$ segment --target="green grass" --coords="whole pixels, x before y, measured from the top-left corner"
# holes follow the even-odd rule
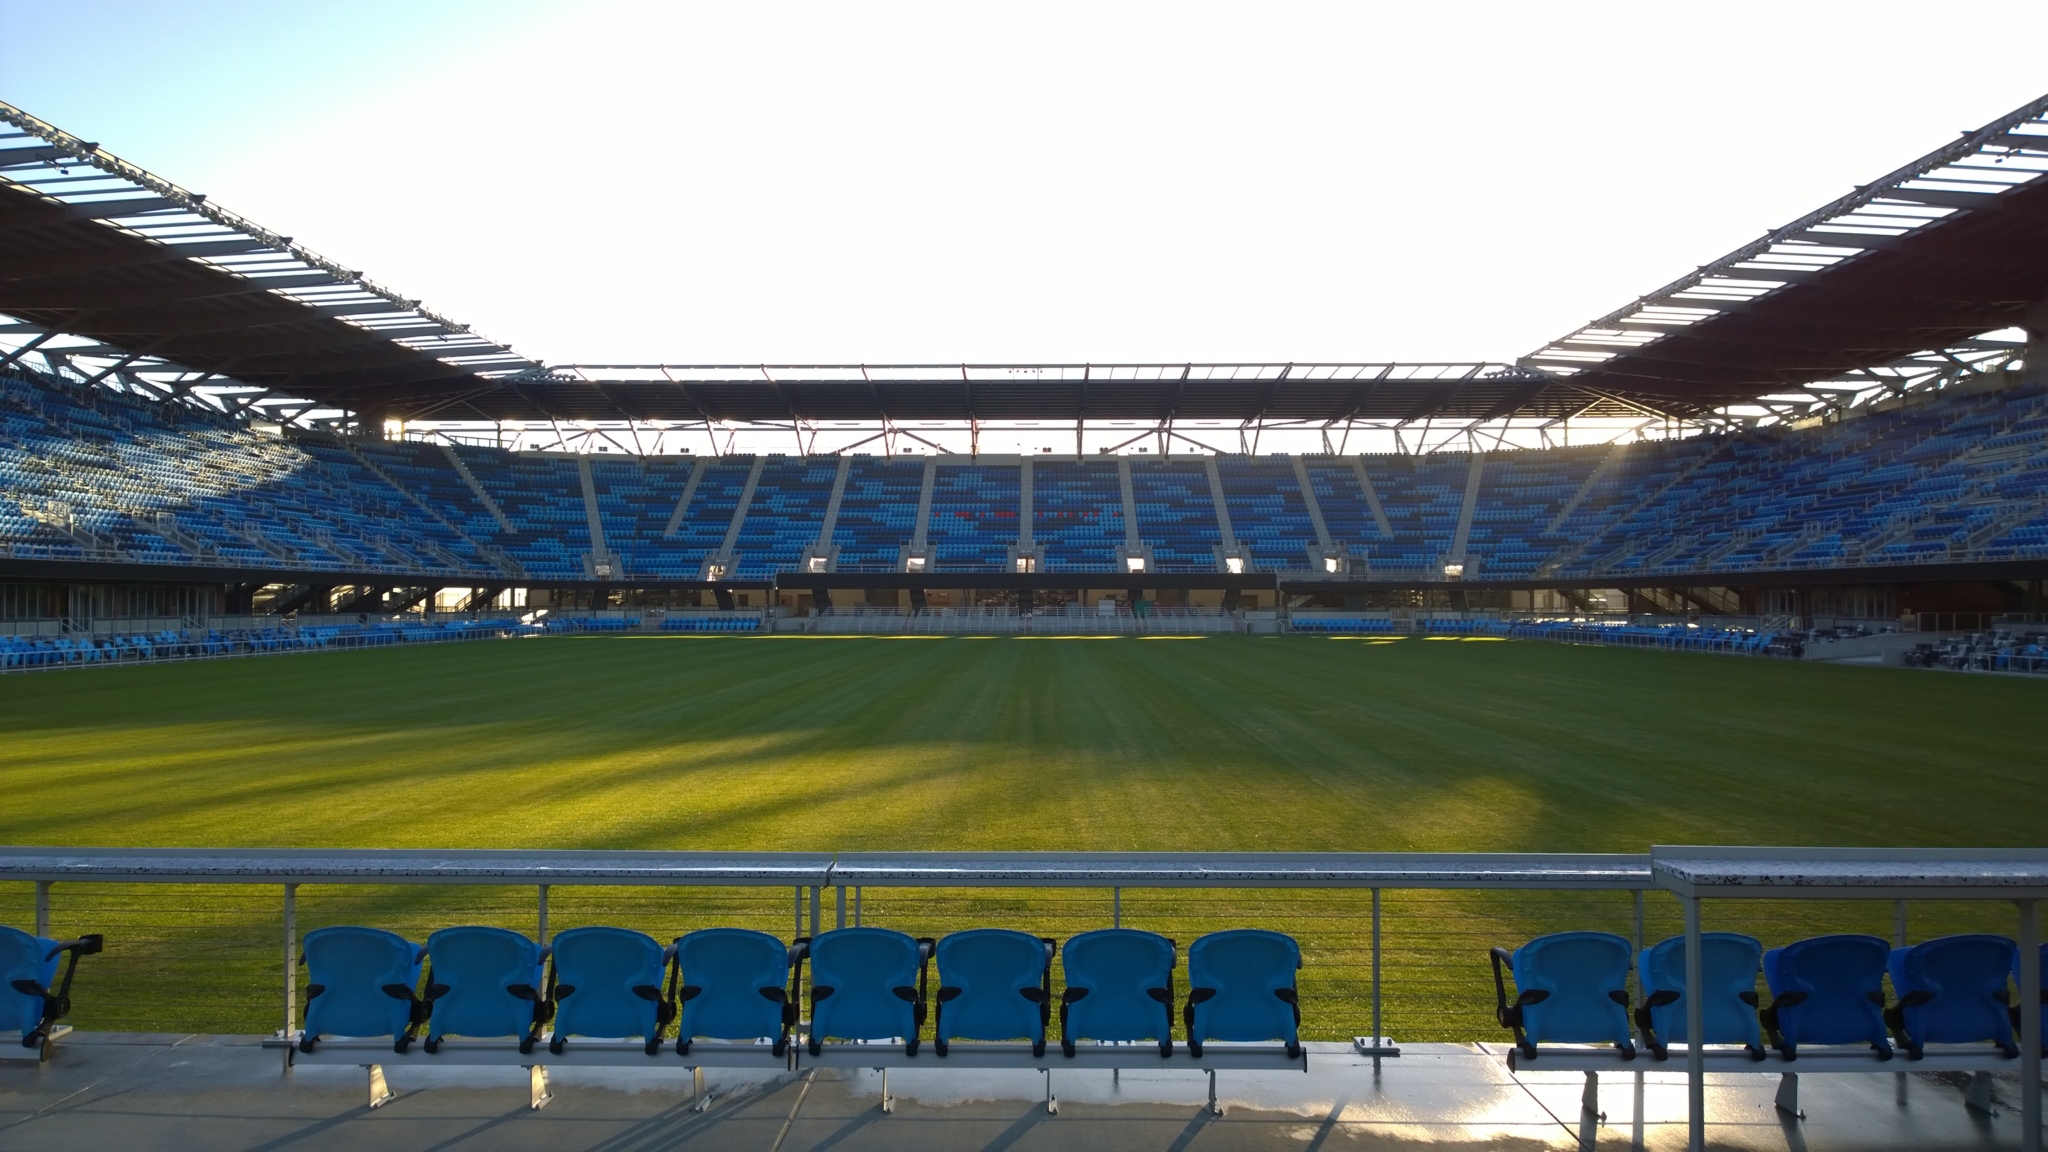
[[[1226,636],[1196,639],[614,637],[467,644],[9,676],[0,681],[0,843],[64,845],[651,848],[656,849],[1447,850],[1642,851],[1649,843],[2039,844],[2048,813],[2040,766],[2044,685],[2016,680],[1537,643]],[[253,1031],[275,1027],[278,892],[273,888],[58,885],[55,928],[108,933],[109,953],[82,966],[76,1020],[82,1027]],[[1408,1040],[1491,1036],[1483,947],[1566,926],[1629,930],[1626,894],[1388,893],[1388,1031]],[[1310,1031],[1329,1038],[1366,1031],[1364,893],[1126,892],[1125,922],[1187,939],[1216,926],[1260,924],[1295,932],[1309,953],[1303,988]],[[927,935],[972,923],[1005,923],[1056,936],[1107,923],[1107,893],[871,891],[866,920]],[[416,933],[459,921],[532,928],[531,889],[309,887],[301,891],[301,926],[366,921]],[[552,927],[605,920],[669,935],[716,921],[789,931],[788,892],[585,889],[554,893]],[[1889,929],[1889,906],[1760,904],[1710,909],[1711,921],[1781,941],[1815,929]],[[1976,925],[2005,928],[2010,912],[1936,904],[1915,910],[1915,934]],[[0,916],[27,924],[28,885],[0,884]],[[1676,905],[1651,897],[1652,936],[1676,930]]]

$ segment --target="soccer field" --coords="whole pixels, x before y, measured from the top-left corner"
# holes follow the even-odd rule
[[[1652,843],[2039,845],[2048,815],[2041,779],[2044,685],[2012,679],[1534,643],[1413,638],[1385,643],[1303,636],[1168,638],[556,637],[0,677],[0,841],[49,845],[645,848],[649,849],[1426,850],[1640,851]],[[109,952],[82,965],[75,1020],[81,1027],[246,1032],[277,1027],[277,889],[58,885],[55,930],[106,932]],[[1626,894],[1395,893],[1386,896],[1388,1031],[1401,1040],[1492,1036],[1484,947],[1567,926],[1629,931]],[[1189,939],[1216,926],[1257,925],[1292,931],[1305,943],[1304,1030],[1322,1038],[1366,1031],[1364,893],[1125,892],[1125,923]],[[868,892],[865,920],[922,935],[988,922],[1059,936],[1108,923],[1108,893],[1062,891],[924,892]],[[718,921],[789,933],[788,891],[555,890],[550,926],[621,922],[664,938]],[[362,921],[418,934],[452,922],[489,922],[532,931],[532,889],[304,888],[300,926]],[[1890,930],[1889,905],[1710,907],[1710,927],[1748,927],[1774,944],[1813,930]],[[2009,929],[2010,912],[1932,905],[1914,910],[1915,937],[1954,927]],[[29,885],[1,885],[7,923],[28,924]],[[1651,938],[1676,930],[1676,904],[1651,897]]]

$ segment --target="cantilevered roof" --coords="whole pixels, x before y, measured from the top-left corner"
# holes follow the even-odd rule
[[[1608,314],[1520,361],[1590,391],[1633,398],[1659,410],[1689,413],[1828,382],[1884,382],[1877,369],[1928,349],[1982,350],[1982,334],[2022,324],[2048,297],[2048,136],[2048,96],[2044,96]]]
[[[208,203],[206,195],[191,192],[0,102],[0,312],[17,319],[13,334],[35,340],[47,333],[85,337],[101,346],[66,344],[68,355],[115,357],[127,371],[227,379],[358,410],[487,387],[488,376],[533,369],[534,363],[282,236]]]

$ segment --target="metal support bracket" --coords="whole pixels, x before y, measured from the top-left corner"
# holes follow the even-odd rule
[[[884,1067],[877,1070],[881,1072],[881,1111],[886,1114],[892,1114],[895,1109],[895,1101],[890,1089],[888,1068]]]
[[[1799,1074],[1795,1072],[1785,1072],[1781,1076],[1780,1084],[1775,1096],[1775,1105],[1777,1109],[1800,1120],[1805,1120],[1806,1114],[1799,1108]]]
[[[712,1100],[712,1095],[706,1088],[703,1067],[692,1067],[694,1099],[690,1110],[701,1113],[708,1110]]]
[[[1964,1101],[1968,1109],[1994,1118],[1999,1115],[1992,1092],[1994,1081],[1991,1072],[1980,1071],[1973,1073],[1964,1093]]]
[[[542,1108],[553,1098],[549,1087],[546,1065],[529,1065],[531,1091],[530,1096],[530,1107],[535,1110]]]
[[[1607,1118],[1606,1113],[1599,1107],[1599,1072],[1588,1069],[1584,1074],[1585,1082],[1582,1094],[1582,1115],[1604,1123]]]
[[[1058,1102],[1054,1092],[1052,1080],[1052,1071],[1049,1067],[1042,1070],[1045,1078],[1045,1105],[1048,1115],[1058,1115]]]

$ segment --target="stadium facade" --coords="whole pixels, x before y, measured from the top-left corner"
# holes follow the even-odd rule
[[[14,108],[0,104],[0,619],[400,612],[418,606],[960,606],[1126,598],[1262,610],[1289,605],[1887,618],[1915,611],[2040,612],[2048,561],[2048,347],[2048,97],[2041,98],[1513,363],[1148,365],[541,365],[363,276]],[[1020,428],[1072,437],[1072,450],[983,453],[983,440]]]

